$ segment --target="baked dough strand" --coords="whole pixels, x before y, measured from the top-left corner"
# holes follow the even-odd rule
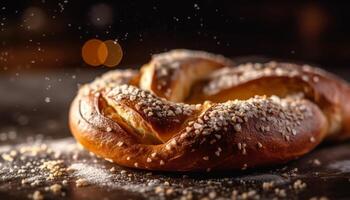
[[[348,84],[331,74],[310,66],[276,62],[260,63],[248,63],[236,66],[233,62],[224,57],[204,52],[185,50],[174,50],[169,52],[154,56],[150,63],[143,66],[140,71],[132,70],[115,70],[82,87],[71,105],[69,117],[70,128],[77,141],[90,151],[106,159],[127,167],[164,171],[200,171],[244,169],[284,163],[308,153],[324,140],[343,140],[350,137],[350,105],[346,103],[350,97]]]

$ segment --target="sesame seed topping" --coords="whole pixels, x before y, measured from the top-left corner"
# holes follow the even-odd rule
[[[89,95],[91,93],[95,95],[95,96],[99,96],[101,94],[100,91],[105,90],[103,91],[108,91],[117,86],[123,84],[128,84],[132,78],[136,76],[138,71],[134,70],[115,70],[106,73],[102,76],[95,79],[92,83],[84,85],[81,89],[81,94],[85,95]]]
[[[293,78],[299,76],[302,80],[306,82],[310,81],[311,75],[310,77],[309,73],[322,75],[326,73],[319,69],[311,67],[307,65],[300,67],[299,65],[291,63],[279,63],[272,61],[267,63],[245,63],[233,68],[231,67],[226,67],[216,71],[210,76],[209,81],[203,88],[203,92],[208,95],[213,95],[232,87],[253,80],[263,77],[274,76],[281,76]],[[319,76],[313,76],[312,79],[315,83],[319,81]]]
[[[314,136],[310,137],[310,142],[314,143],[316,141],[314,137],[312,137]]]
[[[145,91],[134,86],[128,85],[121,85],[117,86],[113,89],[106,95],[106,99],[111,105],[120,103],[130,105],[134,105],[135,109],[140,113],[146,115],[144,116],[162,119],[166,119],[172,121],[177,122],[179,116],[189,116],[201,108],[194,105],[190,105],[182,103],[176,103],[162,99],[152,94],[148,91]]]
[[[155,152],[150,155],[154,158],[155,156],[156,158],[157,153]]]

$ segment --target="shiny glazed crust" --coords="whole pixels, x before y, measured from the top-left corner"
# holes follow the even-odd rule
[[[286,63],[271,62],[262,64],[252,63],[236,66],[229,59],[203,52],[184,50],[176,50],[154,56],[150,63],[142,67],[141,71],[123,70],[113,71],[82,87],[71,105],[69,120],[70,128],[77,141],[90,151],[104,158],[123,166],[150,170],[171,171],[200,171],[244,169],[283,163],[301,156],[315,148],[323,139],[342,140],[349,137],[350,107],[346,103],[349,98],[349,86],[344,81],[316,68]]]

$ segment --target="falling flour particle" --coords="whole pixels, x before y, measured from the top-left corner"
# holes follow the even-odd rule
[[[51,102],[51,98],[49,97],[45,97],[45,100],[43,100],[47,103],[50,103]]]

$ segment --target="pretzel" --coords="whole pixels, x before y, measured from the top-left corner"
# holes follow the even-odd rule
[[[297,158],[309,152],[324,140],[344,140],[350,137],[350,104],[347,104],[350,94],[349,85],[344,81],[320,69],[306,65],[274,62],[262,63],[248,63],[236,66],[233,62],[224,57],[203,52],[186,50],[174,50],[153,57],[150,63],[143,66],[140,71],[132,70],[115,70],[82,87],[71,105],[69,120],[71,131],[79,143],[95,154],[123,166],[142,169],[165,171],[201,171],[246,169],[284,163]]]

